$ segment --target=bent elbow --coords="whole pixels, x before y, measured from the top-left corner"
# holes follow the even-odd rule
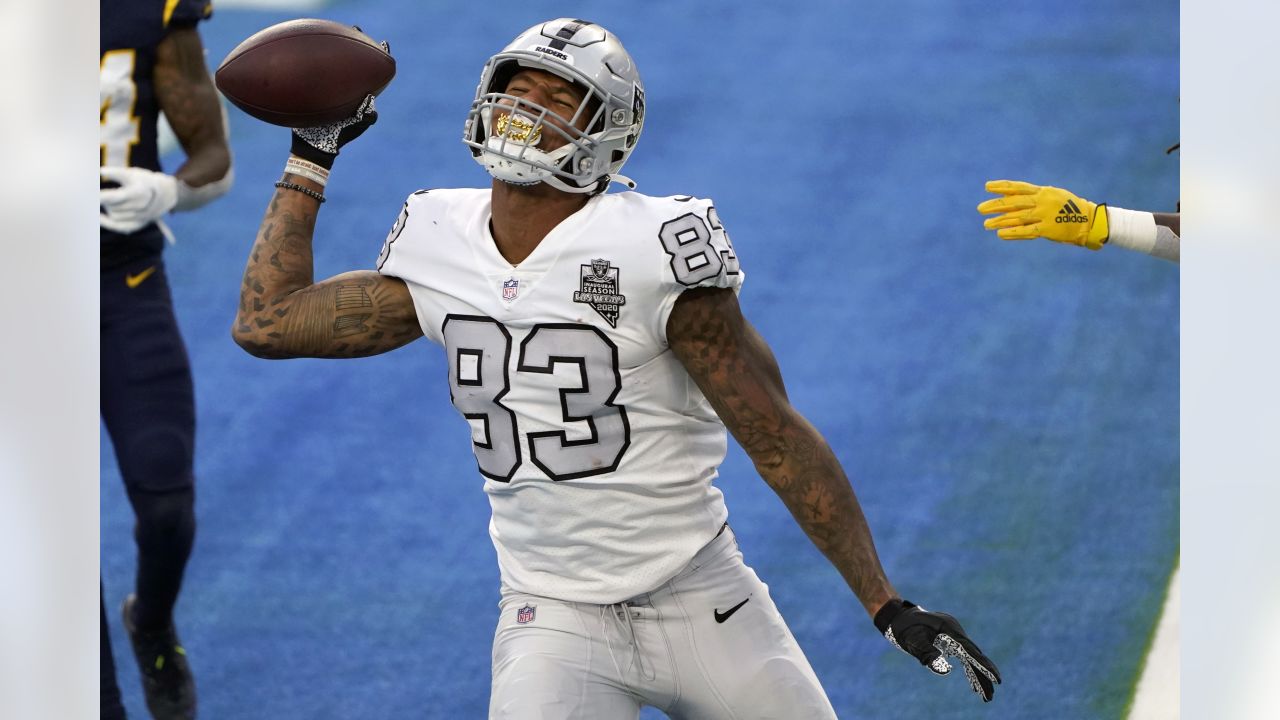
[[[273,359],[281,356],[274,350],[272,344],[264,341],[262,337],[248,326],[237,321],[231,328],[232,339],[239,347],[254,357],[265,359]]]

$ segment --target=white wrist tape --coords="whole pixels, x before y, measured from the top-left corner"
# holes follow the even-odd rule
[[[225,175],[218,180],[196,187],[188,186],[182,179],[177,179],[177,201],[174,207],[174,211],[185,211],[198,208],[223,195],[230,189],[234,181],[234,169],[229,166]]]
[[[309,179],[323,187],[326,186],[330,171],[322,166],[291,154],[286,163],[285,172]]]
[[[1157,236],[1155,246],[1151,253],[1153,256],[1169,260],[1175,263],[1180,263],[1180,237],[1169,228],[1162,225],[1157,227]]]
[[[1109,236],[1107,244],[1115,245],[1147,254],[1151,254],[1156,244],[1156,224],[1152,213],[1107,206]]]

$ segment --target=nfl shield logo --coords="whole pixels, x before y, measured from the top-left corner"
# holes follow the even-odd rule
[[[526,604],[525,606],[518,609],[517,612],[517,624],[527,624],[531,622],[535,619],[536,607]]]
[[[503,281],[502,288],[502,297],[504,301],[512,301],[517,297],[519,286],[519,279],[515,278],[511,278]]]

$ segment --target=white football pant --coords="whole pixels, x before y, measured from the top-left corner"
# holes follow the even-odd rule
[[[836,717],[819,681],[771,599],[767,587],[745,563],[730,529],[726,528],[665,585],[625,602],[607,606],[568,602],[514,592],[504,586],[493,649],[493,671],[490,720],[636,720],[643,704],[658,707],[674,720],[824,719]]]

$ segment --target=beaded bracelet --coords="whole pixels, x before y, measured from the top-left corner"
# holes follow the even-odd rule
[[[282,180],[275,183],[275,187],[293,190],[300,192],[313,198],[322,204],[327,200],[322,194],[304,186]]]

